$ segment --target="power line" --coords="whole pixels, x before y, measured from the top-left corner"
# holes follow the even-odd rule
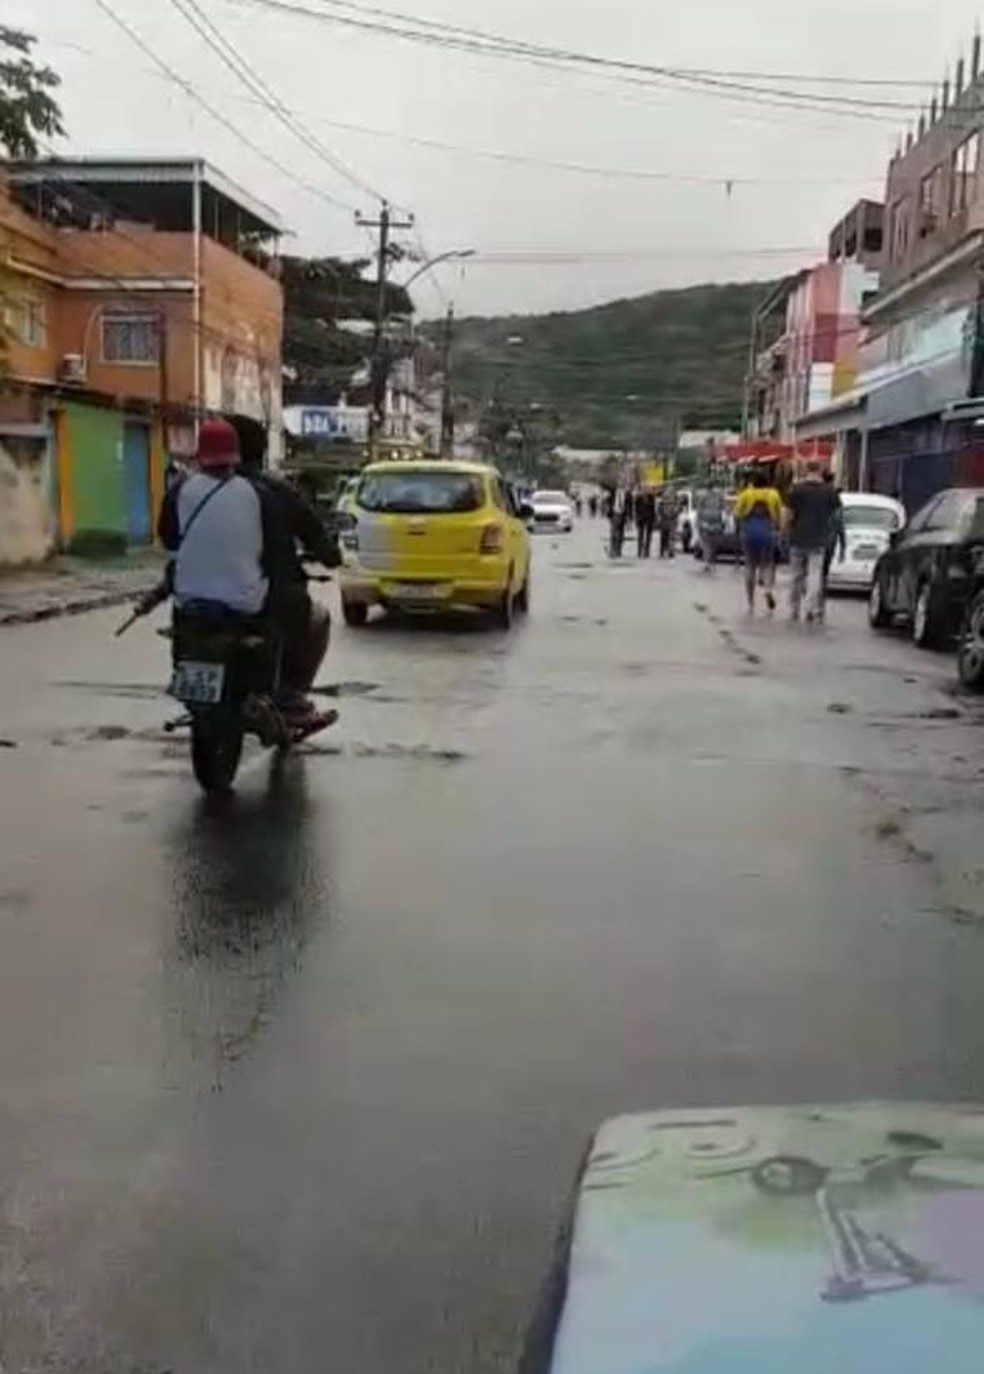
[[[670,258],[717,259],[821,256],[827,251],[815,245],[785,246],[766,246],[755,248],[702,247],[691,245],[687,246],[645,249],[502,249],[478,249],[468,260],[470,264],[486,266],[526,266],[575,265],[591,262],[629,262],[655,260]]]
[[[864,176],[763,176],[722,173],[682,173],[657,169],[613,167],[502,149],[476,147],[399,130],[380,128],[303,111],[283,105],[285,109],[294,119],[371,137],[450,154],[537,168],[548,168],[570,173],[610,179],[702,186],[718,189],[751,186],[786,185],[855,185]],[[268,108],[268,102],[253,95],[242,96],[230,92],[229,99],[259,108]],[[96,50],[72,43],[72,49],[91,57],[101,57]],[[165,79],[157,69],[145,68],[149,73],[160,79]]]
[[[210,116],[222,125],[255,154],[274,167],[284,176],[306,191],[329,204],[334,208],[351,212],[352,206],[300,177],[250,138],[230,119],[212,105],[194,86],[179,75],[113,7],[108,0],[93,0],[96,4],[119,29],[163,72],[165,76],[205,109]]]
[[[840,87],[907,88],[929,91],[935,89],[936,83],[922,79],[910,79],[887,77],[853,77],[840,74],[815,74],[685,67],[675,66],[659,69],[684,77],[772,82],[786,81]],[[515,39],[501,38],[486,31],[422,17],[350,0],[319,0],[322,4],[361,14],[367,14],[397,22],[414,24],[437,33],[449,33],[478,40],[503,43],[532,52],[543,51],[542,45]]]
[[[171,0],[172,4],[247,89],[259,97],[259,102],[272,112],[285,127],[338,175],[362,192],[377,200],[385,198],[320,141],[310,134],[285,105],[278,95],[214,23],[196,0]]]
[[[297,0],[226,0],[240,6],[270,10],[418,43],[570,70],[594,71],[638,86],[671,85],[679,89],[703,92],[742,102],[824,112],[887,123],[885,111],[897,110],[913,116],[917,108],[910,103],[831,95],[741,82],[723,78],[687,74],[685,70],[520,42],[477,31],[463,31],[453,26],[440,27],[433,21],[420,21],[406,15],[398,22],[384,22],[376,18],[357,17],[372,12],[360,9],[357,15],[304,4]],[[336,5],[339,0],[321,0],[322,5]],[[896,114],[890,122],[898,123]]]

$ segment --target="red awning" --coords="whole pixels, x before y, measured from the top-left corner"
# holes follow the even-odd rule
[[[778,461],[809,460],[830,461],[834,448],[833,440],[825,439],[816,439],[793,444],[770,439],[751,439],[725,445],[717,454],[720,461],[731,463],[758,463],[765,464]]]

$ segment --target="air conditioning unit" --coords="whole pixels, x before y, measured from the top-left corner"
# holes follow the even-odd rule
[[[58,377],[60,381],[67,383],[81,384],[86,381],[86,360],[83,354],[77,353],[67,353],[61,358],[58,370]]]

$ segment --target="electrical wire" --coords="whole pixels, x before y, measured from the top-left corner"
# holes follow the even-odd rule
[[[614,87],[608,86],[605,91],[605,100],[617,99],[618,103],[637,109],[667,109],[669,102],[663,96],[672,93],[673,88],[622,81]],[[769,107],[758,113],[746,104],[730,110],[729,118],[732,122],[775,125],[768,113]],[[824,118],[823,110],[801,111],[803,126],[824,130],[841,129],[842,125]],[[349,128],[344,122],[327,119],[295,110],[291,112],[300,119],[313,123],[321,123],[328,127]],[[599,94],[597,87],[591,84],[591,72],[574,73],[581,78],[581,90],[591,98]],[[76,43],[66,44],[60,44],[91,57],[102,57],[101,53]],[[558,83],[545,78],[544,73],[550,69],[539,63],[539,85],[558,89]],[[143,71],[153,75],[158,80],[165,79],[157,68],[144,67]],[[561,67],[557,73],[563,85],[563,78],[572,74]],[[252,98],[230,94],[231,99],[250,102]],[[353,131],[370,133],[369,127],[351,126]],[[845,183],[857,178],[845,178]],[[568,85],[568,93],[572,88]]]
[[[351,212],[354,207],[302,178],[242,132],[236,123],[225,115],[203,96],[194,86],[179,75],[113,7],[108,0],[93,1],[113,23],[163,72],[166,77],[199,104],[210,116],[224,127],[256,155],[273,167],[289,180],[334,208]]]
[[[334,172],[363,193],[379,201],[386,198],[307,130],[295,117],[272,88],[214,23],[196,0],[171,0],[171,3],[246,88],[297,138]]]
[[[883,88],[908,89],[930,94],[939,87],[937,82],[924,78],[907,78],[901,77],[798,72],[772,71],[756,69],[729,69],[675,66],[674,70],[685,76],[740,79],[762,82],[786,82],[822,86],[854,88]],[[47,36],[44,41],[52,46],[91,55],[93,50],[73,40]],[[456,30],[460,26],[419,18],[416,22],[422,26],[431,27],[438,31],[442,28]],[[407,19],[407,15],[392,11],[375,11],[397,19]],[[367,7],[352,5],[355,10]]]
[[[297,120],[415,147],[457,155],[534,168],[547,168],[564,172],[608,179],[704,186],[718,190],[752,186],[789,185],[856,185],[864,176],[839,175],[834,177],[796,176],[762,176],[721,173],[681,173],[655,169],[612,167],[501,149],[475,147],[398,130],[381,128],[306,112],[284,105],[284,110]],[[269,108],[266,99],[229,93],[229,98],[256,108]],[[71,43],[73,49],[89,57],[101,57],[96,50]],[[158,69],[144,68],[148,73],[160,79],[168,79]]]
[[[736,81],[722,78],[686,74],[683,70],[525,43],[475,31],[475,36],[465,36],[449,25],[439,32],[435,26],[412,27],[420,22],[404,15],[402,22],[389,22],[316,7],[293,0],[225,0],[241,7],[274,11],[411,42],[564,69],[600,72],[605,76],[638,85],[667,87],[706,93],[744,102],[829,113],[880,122],[898,123],[898,112],[889,120],[886,112],[895,111],[913,116],[918,108],[911,103],[832,95]],[[321,0],[322,5],[334,4],[337,0]]]

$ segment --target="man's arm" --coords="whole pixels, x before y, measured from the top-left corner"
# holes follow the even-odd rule
[[[180,544],[180,526],[178,514],[178,496],[181,486],[179,481],[167,491],[163,499],[158,519],[157,530],[158,539],[165,550],[172,554],[177,552]]]
[[[288,513],[291,533],[300,545],[304,556],[329,568],[338,567],[342,561],[337,535],[329,534],[313,504],[291,483],[281,478],[268,478],[281,495]]]

